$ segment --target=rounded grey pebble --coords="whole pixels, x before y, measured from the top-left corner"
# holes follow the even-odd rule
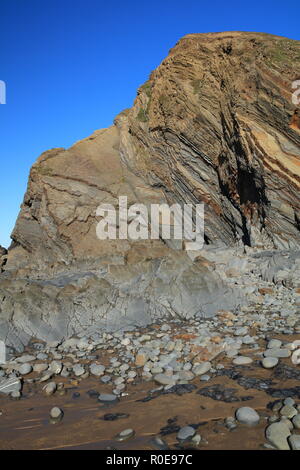
[[[250,425],[255,425],[259,423],[260,418],[258,414],[253,408],[247,407],[240,407],[236,412],[236,417],[237,421],[243,424]]]
[[[177,434],[177,439],[182,441],[185,440],[190,439],[196,434],[196,430],[191,426],[184,426],[186,427],[182,427]]]

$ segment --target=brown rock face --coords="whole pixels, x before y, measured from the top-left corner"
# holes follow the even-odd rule
[[[300,42],[264,34],[230,32],[211,34],[193,34],[182,38],[139,91],[133,107],[118,115],[113,126],[99,131],[68,149],[54,149],[43,153],[31,169],[27,191],[12,235],[13,241],[0,281],[0,316],[1,336],[20,346],[32,335],[54,339],[82,331],[94,331],[100,328],[148,322],[164,315],[188,318],[194,315],[212,315],[220,306],[227,308],[240,300],[225,286],[205,257],[199,256],[192,259],[184,252],[161,240],[112,240],[101,241],[96,237],[97,207],[103,203],[117,205],[119,196],[128,196],[128,205],[135,203],[205,203],[205,241],[210,246],[246,245],[269,248],[298,248],[300,240],[299,228],[300,142],[298,111],[292,103],[292,83],[300,77]]]
[[[160,66],[152,73],[148,82],[140,88],[134,106],[125,117],[116,120],[121,130],[121,148],[125,159],[138,173],[147,175],[149,183],[168,189],[168,198],[193,202],[203,200],[206,204],[206,236],[209,243],[220,241],[229,244],[240,238],[245,244],[281,247],[297,246],[299,242],[299,198],[300,154],[299,111],[292,102],[292,83],[300,77],[300,42],[264,34],[244,33],[190,34],[180,40]]]

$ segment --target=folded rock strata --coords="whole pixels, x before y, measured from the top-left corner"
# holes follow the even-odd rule
[[[139,88],[133,107],[118,114],[112,127],[98,131],[68,149],[58,148],[43,153],[31,169],[26,193],[12,236],[13,242],[7,253],[1,249],[0,302],[0,338],[20,350],[32,335],[44,339],[58,339],[85,332],[91,334],[99,329],[121,329],[149,323],[163,317],[189,318],[195,315],[211,316],[220,308],[236,308],[245,301],[243,291],[228,284],[205,251],[192,254],[178,248],[177,244],[163,240],[99,240],[96,235],[97,207],[104,203],[118,205],[118,196],[127,196],[128,204],[143,203],[148,207],[154,203],[205,203],[205,241],[207,249],[250,246],[254,249],[299,250],[300,129],[297,108],[292,101],[292,83],[300,77],[300,42],[266,34],[230,32],[226,33],[192,34],[181,39],[144,85]],[[264,277],[280,276],[276,255],[265,268]]]

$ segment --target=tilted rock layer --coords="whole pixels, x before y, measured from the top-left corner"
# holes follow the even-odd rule
[[[229,287],[205,255],[206,250],[192,256],[161,240],[132,241],[128,240],[101,241],[96,237],[97,207],[104,202],[117,205],[119,196],[128,196],[128,206],[138,201],[148,206],[152,203],[205,203],[205,241],[208,248],[247,245],[257,248],[298,250],[300,244],[299,197],[300,175],[300,130],[298,109],[292,102],[292,83],[300,77],[300,42],[264,34],[230,32],[226,33],[192,34],[182,38],[139,90],[133,107],[119,114],[112,127],[99,131],[68,149],[54,149],[42,154],[31,169],[27,191],[12,235],[13,243],[8,253],[1,251],[0,300],[0,337],[20,349],[30,336],[55,339],[102,328],[114,329],[148,323],[163,316],[188,318],[197,315],[213,315],[219,307],[234,308],[243,301],[243,293]]]

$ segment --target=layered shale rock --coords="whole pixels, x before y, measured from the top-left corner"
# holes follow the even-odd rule
[[[292,83],[300,77],[300,43],[283,38],[252,33],[189,34],[181,40],[139,90],[133,108],[118,115],[112,127],[99,131],[68,149],[54,149],[43,153],[31,169],[27,191],[12,236],[13,242],[8,253],[1,253],[0,300],[0,338],[19,348],[32,336],[55,339],[105,328],[114,329],[146,324],[163,317],[191,318],[195,315],[211,316],[220,308],[235,308],[245,301],[244,292],[227,284],[226,279],[206,254],[217,248],[250,246],[254,249],[299,249],[299,183],[300,134],[295,106],[292,102]],[[117,206],[119,196],[127,196],[129,205],[139,202],[149,206],[154,203],[205,203],[205,251],[191,253],[181,250],[179,245],[165,240],[99,240],[96,235],[97,207],[105,202]]]

